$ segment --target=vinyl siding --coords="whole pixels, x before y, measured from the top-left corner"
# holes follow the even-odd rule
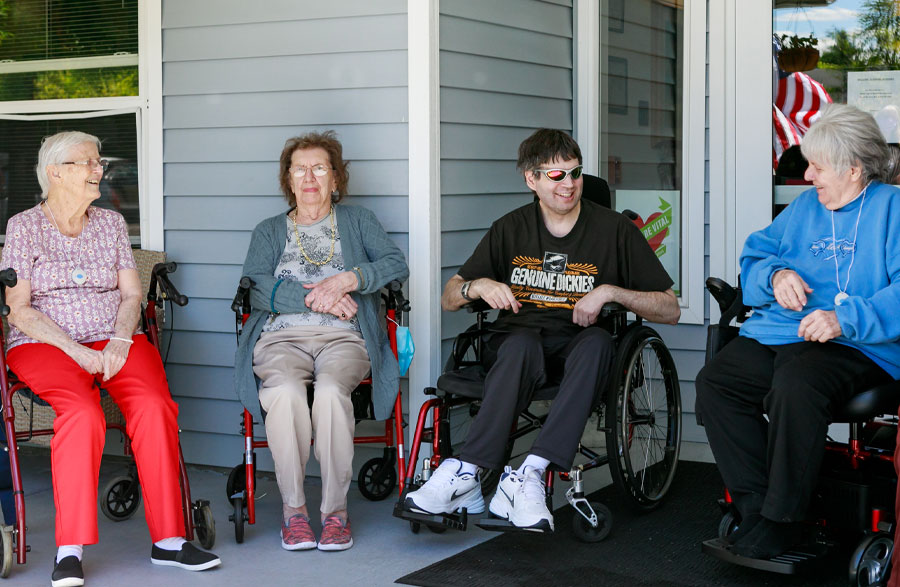
[[[172,279],[191,300],[187,308],[175,310],[167,367],[172,392],[179,404],[185,458],[189,461],[231,467],[239,461],[243,444],[239,437],[241,408],[233,393],[234,316],[229,310],[253,227],[262,219],[287,209],[277,182],[278,158],[286,138],[314,130],[334,129],[343,143],[345,158],[351,162],[348,203],[370,207],[404,252],[408,252],[407,186],[408,182],[406,0],[343,0],[337,4],[271,0],[254,4],[252,11],[240,0],[163,0],[164,211],[165,246],[170,258],[180,264]],[[259,451],[260,467],[270,469],[269,451]]]
[[[518,145],[538,127],[555,127],[571,132],[573,119],[573,28],[572,3],[534,0],[453,0],[440,3],[441,190],[441,280],[445,283],[469,256],[493,220],[531,200],[532,196],[515,167]],[[444,313],[442,317],[442,348],[446,357],[453,336],[472,323],[472,316],[464,312]]]

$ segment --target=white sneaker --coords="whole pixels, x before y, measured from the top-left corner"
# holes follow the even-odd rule
[[[522,475],[506,465],[495,494],[490,503],[490,513],[497,517],[508,519],[512,525],[521,528],[542,531],[546,530],[554,531],[553,517],[546,505],[545,486],[541,474],[529,466]]]
[[[485,506],[481,490],[480,480],[477,474],[467,473],[461,473],[462,463],[457,459],[450,458],[443,461],[424,485],[417,490],[409,493],[406,498],[405,505],[409,510],[430,514],[452,513],[467,508],[469,514],[479,514],[484,512]]]

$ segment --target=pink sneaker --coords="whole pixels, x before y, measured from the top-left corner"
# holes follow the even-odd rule
[[[287,522],[283,524],[281,529],[282,547],[287,550],[306,550],[316,548],[317,544],[315,536],[311,527],[309,518],[303,514],[295,514],[289,518]]]
[[[339,516],[333,515],[326,518],[323,522],[323,528],[321,538],[318,544],[319,551],[336,551],[350,549],[353,545],[353,541],[349,519],[345,522],[341,520]]]

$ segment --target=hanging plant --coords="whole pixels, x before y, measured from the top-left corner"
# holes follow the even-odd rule
[[[804,37],[802,36],[785,34],[780,36],[782,48],[778,55],[779,67],[784,71],[790,73],[814,70],[817,66],[820,54],[817,48],[818,41],[816,37],[812,35]]]

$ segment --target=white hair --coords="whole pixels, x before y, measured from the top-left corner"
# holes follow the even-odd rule
[[[41,199],[47,199],[50,185],[47,166],[60,164],[66,161],[69,152],[72,148],[85,143],[93,143],[99,151],[101,144],[100,138],[80,131],[64,131],[50,136],[44,137],[39,151],[37,164],[35,170],[41,189]]]
[[[824,163],[830,166],[840,175],[853,166],[861,166],[863,183],[872,180],[884,180],[890,156],[887,145],[877,124],[872,116],[853,106],[841,104],[828,104],[822,110],[821,116],[813,123],[801,142],[801,152],[806,159]]]

